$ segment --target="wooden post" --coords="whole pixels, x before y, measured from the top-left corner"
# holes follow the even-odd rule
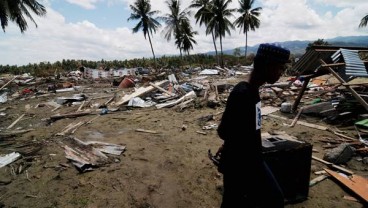
[[[309,78],[309,77],[305,79],[303,84],[302,88],[301,88],[299,93],[298,96],[294,102],[292,109],[293,113],[294,112],[296,111],[299,104],[306,89],[308,85],[311,78]]]

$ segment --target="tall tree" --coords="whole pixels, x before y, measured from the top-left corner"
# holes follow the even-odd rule
[[[198,8],[198,9],[194,16],[197,24],[199,21],[199,25],[202,26],[202,24],[205,24],[206,28],[208,27],[208,23],[211,18],[212,14],[213,16],[212,10],[213,6],[211,0],[193,0],[191,3],[190,8]],[[218,64],[219,64],[218,53],[217,47],[216,44],[216,40],[214,32],[214,30],[210,30],[212,31],[206,31],[206,35],[209,35],[207,34],[211,33],[213,41],[215,52]]]
[[[16,23],[20,29],[21,33],[23,33],[27,30],[28,26],[27,22],[25,18],[26,17],[32,21],[35,25],[37,28],[37,24],[33,18],[31,14],[31,12],[32,12],[38,16],[42,16],[46,15],[46,10],[44,6],[36,1],[37,0],[0,0],[0,17],[1,27],[5,33],[5,29],[8,25],[9,20]]]
[[[158,21],[158,17],[154,17],[160,12],[158,11],[151,11],[151,7],[150,0],[136,0],[134,4],[135,5],[130,5],[132,12],[129,18],[128,17],[128,21],[133,20],[139,20],[138,24],[132,29],[134,34],[135,33],[142,29],[145,38],[145,40],[148,35],[149,43],[150,43],[151,49],[155,63],[156,63],[156,59],[153,47],[152,45],[151,36],[161,25]]]
[[[180,47],[189,57],[189,52],[192,48],[193,50],[193,44],[197,44],[193,36],[198,34],[197,33],[196,31],[193,31],[193,29],[190,25],[189,22],[183,22],[180,29],[181,30],[180,35],[181,33],[180,39],[179,37],[180,43],[177,45],[180,45]]]
[[[236,10],[234,9],[229,9],[228,7],[232,0],[213,0],[213,6],[211,10],[212,15],[208,23],[207,32],[215,31],[215,37],[219,37],[220,41],[220,45],[221,51],[220,55],[221,59],[221,64],[222,68],[224,66],[223,53],[223,49],[222,40],[226,33],[229,35],[231,35],[230,29],[234,29],[234,27],[232,23],[229,19],[229,17],[233,16],[232,13]]]
[[[359,27],[363,27],[367,26],[368,20],[368,15],[366,15],[366,16],[362,18],[360,23],[359,26]]]
[[[184,42],[180,39],[183,37],[183,32],[185,32],[184,27],[189,27],[190,30],[190,23],[190,19],[189,21],[190,11],[187,9],[181,11],[180,5],[180,0],[167,0],[166,3],[167,4],[170,11],[171,12],[162,17],[166,25],[163,31],[165,38],[169,41],[171,40],[171,36],[175,38],[175,42],[180,51],[180,55],[182,56],[182,42]]]
[[[254,4],[255,0],[239,0],[239,6],[240,6],[237,10],[237,12],[239,12],[241,16],[236,19],[234,23],[234,25],[238,27],[244,33],[246,38],[245,43],[245,59],[247,56],[247,45],[248,39],[247,34],[248,36],[248,31],[252,30],[253,31],[260,26],[260,21],[258,18],[260,14],[260,10],[262,10],[262,7],[260,7],[252,8],[253,4]]]

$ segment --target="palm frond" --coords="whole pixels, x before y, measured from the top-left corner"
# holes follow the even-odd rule
[[[9,20],[16,23],[23,34],[26,30],[28,26],[27,21],[25,18],[26,17],[32,21],[35,25],[37,28],[37,24],[31,14],[31,12],[37,15],[38,16],[43,16],[46,14],[46,10],[44,6],[37,1],[35,0],[1,0],[0,3],[0,15],[1,27],[5,33],[5,29],[8,25]]]
[[[368,15],[364,16],[366,17],[363,17],[359,25],[359,27],[363,27],[367,26],[368,20]]]

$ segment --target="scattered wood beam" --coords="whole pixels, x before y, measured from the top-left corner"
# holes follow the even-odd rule
[[[156,134],[159,132],[151,130],[140,129],[136,129],[137,132],[141,132],[148,133]]]
[[[327,130],[330,128],[323,126],[309,123],[301,121],[297,121],[296,123],[300,125],[301,125],[312,128],[326,131]],[[270,114],[268,115],[266,115],[272,118],[280,119],[283,120],[291,122],[290,121],[290,119],[280,116],[276,115]]]
[[[0,90],[1,90],[7,86],[9,84],[19,76],[14,76],[14,77],[0,88]]]
[[[50,119],[55,120],[65,118],[73,118],[82,116],[89,115],[92,113],[90,112],[80,112],[78,113],[72,113],[68,114],[56,115],[51,116]]]
[[[153,91],[155,88],[151,86],[147,86],[149,87],[141,87],[137,89],[134,93],[128,95],[128,94],[123,97],[122,97],[120,101],[116,103],[116,106],[121,106],[119,105],[126,104],[131,99],[135,97],[138,97],[146,93]],[[160,86],[170,81],[168,80],[163,80],[163,81],[156,83],[154,83],[158,86]]]
[[[5,137],[14,136],[19,134],[23,134],[34,130],[36,129],[28,129],[24,130],[18,130],[12,131],[8,132],[10,131],[4,132],[0,132],[0,137]]]
[[[299,110],[293,121],[290,125],[290,127],[294,127],[298,120],[303,110],[303,108],[299,109]]]
[[[330,162],[326,161],[322,159],[312,155],[312,159],[313,159],[322,163],[326,165],[339,170],[345,173],[350,175],[354,174],[354,172],[344,168],[340,166],[334,164]]]
[[[161,87],[151,82],[149,82],[150,85],[165,93],[169,94],[171,96],[175,96],[175,94],[169,91],[168,91]]]
[[[85,99],[81,104],[77,111],[78,112],[80,112],[83,107],[85,103]]]
[[[20,121],[25,115],[26,114],[23,114],[17,118],[12,124],[7,127],[7,129],[9,129],[13,127],[15,124],[16,126],[16,123]]]
[[[321,175],[311,180],[309,184],[310,187],[313,186],[318,183],[326,179],[327,178],[329,177],[325,175]]]

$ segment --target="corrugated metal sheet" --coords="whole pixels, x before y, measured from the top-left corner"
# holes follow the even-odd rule
[[[307,75],[314,74],[321,64],[319,60],[322,59],[324,62],[329,63],[335,63],[332,59],[333,55],[338,51],[341,49],[355,50],[359,52],[360,51],[368,51],[368,47],[356,47],[336,46],[312,46],[310,50],[306,51],[306,53],[302,55],[300,59],[293,65],[291,70],[297,72],[298,75]],[[355,65],[354,58],[350,57],[350,53],[349,56],[352,60],[352,64],[350,69],[348,70],[354,70]],[[322,74],[325,73],[329,73],[327,69],[325,69],[321,68],[319,72]],[[338,54],[335,55],[338,56]]]
[[[364,62],[360,59],[358,50],[353,50],[345,49],[341,48],[332,55],[331,58],[334,63],[345,63],[345,66],[339,67],[338,74],[346,81],[348,81],[356,77],[368,77],[367,69],[366,68]]]

